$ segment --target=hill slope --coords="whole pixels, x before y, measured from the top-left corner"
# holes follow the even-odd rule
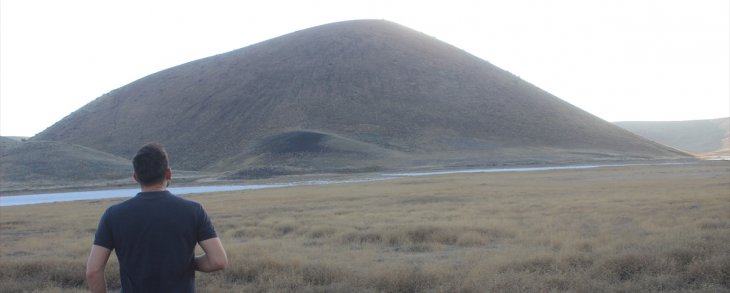
[[[720,118],[716,119],[683,121],[658,121],[654,122],[636,121],[616,122],[615,124],[630,131],[662,144],[675,148],[700,155],[708,154],[725,155],[730,155],[730,118]]]
[[[687,155],[644,139],[595,117],[480,59],[434,38],[387,21],[363,20],[330,24],[299,31],[231,52],[191,62],[150,75],[98,98],[37,135],[34,140],[58,140],[86,146],[128,158],[143,144],[152,140],[166,144],[176,168],[195,170],[228,170],[266,168],[308,171],[475,163],[475,159],[481,163],[566,158],[594,159],[679,158]],[[309,143],[309,147],[288,147],[300,142]]]
[[[59,187],[68,185],[79,186],[79,184],[105,184],[110,181],[124,179],[131,182],[132,167],[129,160],[85,147],[62,142],[44,141],[33,141],[29,142],[18,142],[9,148],[5,148],[0,155],[0,181],[2,185],[1,191],[28,189],[36,189],[46,187]]]
[[[8,137],[0,136],[0,156],[1,156],[6,153],[9,149],[13,148],[22,144],[22,142]]]

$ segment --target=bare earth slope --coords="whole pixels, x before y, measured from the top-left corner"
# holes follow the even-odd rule
[[[700,155],[711,154],[730,156],[730,118],[720,118],[716,119],[682,121],[638,121],[616,122],[615,124],[628,130],[652,140],[671,147]]]
[[[336,23],[306,29],[227,53],[191,62],[150,75],[100,97],[48,128],[32,139],[65,141],[130,158],[141,144],[154,140],[166,144],[176,168],[216,171],[273,168],[278,170],[311,171],[350,169],[371,169],[411,166],[539,160],[572,159],[637,159],[684,158],[685,154],[639,137],[579,109],[487,62],[434,38],[387,21],[362,20]]]

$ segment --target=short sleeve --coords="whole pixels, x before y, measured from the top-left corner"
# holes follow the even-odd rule
[[[95,235],[94,243],[93,244],[107,248],[111,250],[114,249],[113,235],[109,226],[109,209],[107,209],[100,219]]]
[[[197,228],[197,240],[198,242],[217,237],[217,234],[206,212],[201,205],[197,205],[199,206],[197,218],[198,219]]]

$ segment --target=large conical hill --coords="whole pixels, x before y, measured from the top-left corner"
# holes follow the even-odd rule
[[[528,158],[546,161],[578,159],[650,159],[687,157],[683,153],[643,139],[575,107],[491,64],[439,40],[391,22],[379,20],[362,20],[335,23],[302,30],[234,51],[191,62],[150,75],[98,98],[37,135],[32,139],[65,141],[128,158],[143,144],[150,141],[160,141],[168,148],[174,167],[193,170],[271,170],[305,172],[327,170],[366,170],[423,165],[520,161]]]

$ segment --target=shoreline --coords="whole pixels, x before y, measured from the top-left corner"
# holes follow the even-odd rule
[[[373,174],[369,173],[358,176],[353,175],[338,177],[313,178],[309,180],[302,180],[304,176],[296,176],[301,180],[292,181],[281,178],[267,182],[256,182],[244,184],[240,181],[232,182],[217,182],[222,184],[201,184],[185,186],[176,186],[168,189],[178,195],[198,194],[245,190],[249,190],[303,186],[340,184],[387,180],[408,177],[415,177],[454,174],[483,173],[522,172],[573,170],[616,167],[627,167],[694,164],[704,162],[700,161],[686,162],[679,162],[627,163],[606,164],[549,166],[535,167],[523,167],[515,166],[507,168],[460,169],[442,170],[437,170],[425,172],[398,172]],[[0,207],[6,207],[74,201],[85,201],[132,197],[139,191],[135,185],[110,189],[82,190],[67,192],[53,192],[18,195],[0,195]]]
[[[706,161],[730,161],[730,157],[728,160],[707,159],[693,158],[695,159],[635,160],[584,160],[547,162],[533,161],[511,162],[496,162],[492,164],[468,164],[417,166],[388,169],[375,172],[349,173],[325,172],[319,173],[283,175],[261,178],[219,179],[226,172],[210,173],[205,173],[194,171],[172,170],[178,174],[191,172],[195,174],[190,174],[174,176],[172,184],[176,187],[188,187],[253,184],[275,184],[317,180],[331,180],[342,179],[347,180],[367,177],[380,176],[384,174],[421,173],[463,171],[489,169],[525,168],[574,166],[585,165],[624,165],[647,164],[680,163],[694,163]],[[137,188],[139,186],[132,180],[130,174],[129,178],[123,178],[107,180],[73,182],[68,184],[50,184],[38,186],[17,184],[11,188],[7,186],[9,182],[5,182],[6,188],[0,188],[0,198],[25,195],[107,190]]]

